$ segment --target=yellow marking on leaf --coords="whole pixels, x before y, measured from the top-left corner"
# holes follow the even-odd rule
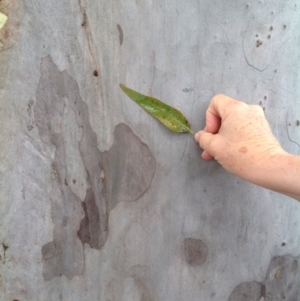
[[[4,26],[8,18],[5,14],[0,11],[0,28],[1,30]]]

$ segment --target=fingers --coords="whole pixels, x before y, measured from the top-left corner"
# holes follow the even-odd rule
[[[211,110],[208,109],[206,112],[206,130],[210,133],[218,133],[219,130],[221,125],[221,118],[217,115],[215,115],[215,112]]]
[[[214,134],[209,133],[205,130],[201,131],[199,131],[199,132],[195,134],[195,139],[199,144],[202,149],[204,149],[203,153],[202,154],[202,158],[206,160],[210,160],[214,156],[212,155],[213,151],[211,148],[212,141],[214,137]]]
[[[206,112],[206,125],[203,131],[199,131],[195,136],[195,140],[199,143],[200,147],[204,150],[202,154],[202,159],[208,160],[214,157],[214,150],[212,146],[212,141],[217,142],[218,135],[216,135],[219,131],[221,127],[222,123],[230,113],[230,112],[235,111],[237,106],[242,106],[246,105],[245,103],[235,100],[223,94],[220,94],[213,97],[210,103]]]
[[[203,154],[201,155],[204,160],[209,160],[213,158],[213,156],[206,151],[205,150],[201,153]]]
[[[221,94],[220,94],[213,97],[206,112],[206,127],[208,132],[211,133],[217,133],[219,130],[221,125],[221,121],[224,117],[226,108],[230,105],[237,102],[231,98],[225,95]]]
[[[198,142],[199,144],[200,131],[196,133],[194,137],[197,143]]]
[[[231,109],[231,106],[234,106],[242,104],[243,102],[238,101],[228,96],[221,94],[217,94],[219,95],[214,96],[211,101],[207,110],[208,111],[215,116],[216,116],[222,119],[223,118],[224,118],[228,109]]]

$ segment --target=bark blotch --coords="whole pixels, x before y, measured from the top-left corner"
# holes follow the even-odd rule
[[[148,190],[156,169],[156,162],[147,145],[136,136],[129,127],[124,124],[116,125],[114,143],[109,151],[101,153],[97,146],[97,136],[90,124],[87,104],[82,100],[77,83],[66,71],[61,72],[49,56],[43,59],[41,65],[41,76],[36,97],[37,101],[34,110],[35,121],[40,137],[45,144],[55,148],[55,154],[52,164],[52,189],[51,193],[52,209],[51,215],[54,224],[53,241],[46,244],[42,247],[43,263],[43,275],[45,280],[50,280],[57,276],[64,275],[70,279],[74,276],[82,274],[84,268],[83,243],[89,244],[91,248],[100,249],[106,242],[108,235],[108,225],[109,213],[119,202],[136,200]],[[70,107],[75,115],[76,122],[82,133],[77,143],[80,159],[83,163],[86,174],[88,185],[83,201],[72,191],[72,185],[67,185],[68,153],[66,146],[70,141],[69,132],[65,129],[65,125],[69,121],[64,119],[66,107]],[[73,179],[73,185],[80,184]]]
[[[43,263],[43,274],[44,280],[50,280],[57,276],[64,275],[70,279],[74,276],[82,274],[84,265],[83,250],[83,246],[77,235],[82,212],[80,199],[73,193],[69,185],[65,185],[67,176],[66,169],[65,134],[63,124],[66,94],[71,99],[77,94],[76,99],[80,97],[76,82],[65,72],[60,72],[49,56],[42,60],[41,67],[41,76],[38,87],[36,97],[37,100],[34,109],[35,121],[41,138],[44,143],[55,148],[55,154],[52,163],[52,169],[51,173],[52,177],[51,204],[52,202],[51,214],[54,224],[53,237],[53,241],[46,244],[42,247]]]
[[[261,282],[254,281],[241,283],[233,290],[228,300],[228,301],[251,300],[299,300],[300,292],[300,272],[298,269],[298,263],[300,259],[300,256],[296,257],[289,255],[285,255],[283,256],[277,256],[273,257],[270,263],[265,279]]]
[[[206,259],[208,252],[208,248],[207,246],[202,240],[193,238],[185,238],[184,241],[184,247],[185,257],[186,261],[189,265],[194,266],[200,265],[204,263]]]
[[[84,202],[82,202],[82,206],[85,214],[83,219],[82,219],[80,224],[80,228],[78,232],[78,235],[83,244],[85,243],[89,244],[91,248],[98,249],[100,248],[99,240],[100,236],[100,223],[99,212],[97,207],[96,202],[92,189],[88,189]]]
[[[110,150],[102,154],[103,161],[102,162],[105,174],[104,193],[108,202],[108,211],[112,210],[119,202],[127,201],[128,202],[136,200],[146,192],[149,188],[156,169],[156,162],[147,145],[140,140],[127,125],[123,124],[116,125],[114,136],[114,143]]]

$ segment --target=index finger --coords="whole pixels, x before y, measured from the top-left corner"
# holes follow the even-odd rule
[[[219,131],[221,124],[222,119],[226,117],[227,113],[230,109],[230,107],[234,105],[237,105],[242,102],[235,100],[234,99],[228,96],[221,94],[217,94],[219,95],[214,96],[211,101],[206,112],[206,130],[210,133],[216,133]]]

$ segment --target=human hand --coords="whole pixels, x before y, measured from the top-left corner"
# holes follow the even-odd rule
[[[206,112],[206,125],[204,129],[195,134],[195,139],[203,150],[202,154],[202,158],[206,160],[213,158],[219,162],[226,170],[251,182],[261,185],[262,177],[268,169],[267,164],[271,164],[270,159],[284,154],[285,152],[281,147],[279,143],[273,135],[261,107],[257,105],[248,105],[224,95],[216,95],[212,100]]]

